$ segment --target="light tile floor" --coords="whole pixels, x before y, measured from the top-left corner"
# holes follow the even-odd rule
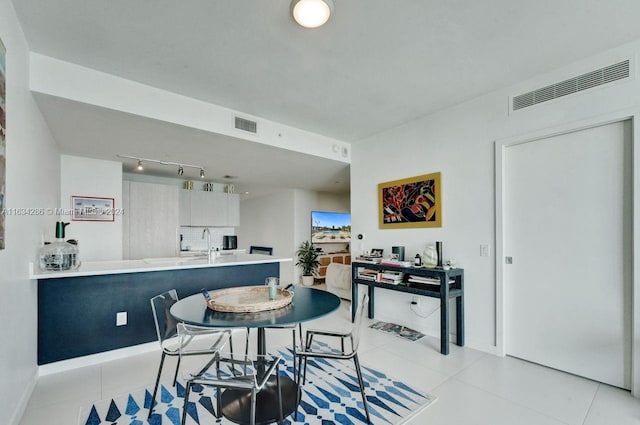
[[[412,425],[449,425],[453,424],[476,425],[623,425],[640,424],[640,400],[631,397],[629,392],[510,357],[501,358],[464,347],[452,345],[450,356],[439,355],[439,339],[426,337],[416,342],[409,342],[367,327],[363,332],[359,351],[362,363],[390,374],[415,387],[438,397],[437,402],[407,422]],[[20,425],[77,425],[80,408],[98,400],[109,398],[141,388],[152,388],[160,357],[159,351],[61,373],[41,377],[32,396]],[[349,303],[343,303],[342,307],[334,314],[307,324],[304,328],[349,329]],[[270,330],[267,337],[269,348],[289,346],[291,342],[291,331]],[[169,359],[162,380],[170,381],[175,360]],[[234,347],[244,348],[244,334],[241,330],[234,335]],[[183,370],[195,367],[196,359],[186,359]],[[252,333],[251,345],[255,344],[255,333]]]

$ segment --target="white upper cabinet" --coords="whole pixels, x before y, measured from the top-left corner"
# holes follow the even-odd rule
[[[214,192],[187,190],[180,190],[180,224],[185,225],[209,227],[230,227],[239,226],[239,195],[220,192]]]
[[[192,191],[191,196],[191,225],[196,226],[226,226],[227,220],[226,202],[225,194],[220,192]]]
[[[179,221],[178,203],[179,199],[177,187],[166,185],[124,181],[124,206],[127,216],[123,234],[124,254],[126,259],[136,259],[158,257],[171,257],[176,255],[177,239],[177,229]]]

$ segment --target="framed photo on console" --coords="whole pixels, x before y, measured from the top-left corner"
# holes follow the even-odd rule
[[[434,173],[398,180],[381,183],[378,186],[379,210],[379,228],[383,229],[404,228],[435,227],[442,227],[441,173]]]

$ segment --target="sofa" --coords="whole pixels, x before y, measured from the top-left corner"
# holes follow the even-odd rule
[[[351,301],[351,267],[352,266],[338,263],[330,263],[327,268],[325,278],[325,282],[327,291],[332,293],[343,299]]]

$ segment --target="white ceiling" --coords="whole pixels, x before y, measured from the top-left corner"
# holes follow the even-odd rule
[[[311,31],[297,26],[289,15],[289,0],[46,0],[13,0],[31,49],[43,54],[351,143],[424,115],[561,66],[640,37],[640,2],[636,0],[335,0],[335,12],[326,26]],[[73,137],[74,128],[55,129],[53,133],[60,137]],[[51,101],[44,108],[46,114],[55,114]],[[78,143],[71,143],[63,149],[76,150]],[[235,167],[231,174],[245,174]],[[265,149],[252,144],[249,149]],[[166,149],[177,149],[168,143]]]

